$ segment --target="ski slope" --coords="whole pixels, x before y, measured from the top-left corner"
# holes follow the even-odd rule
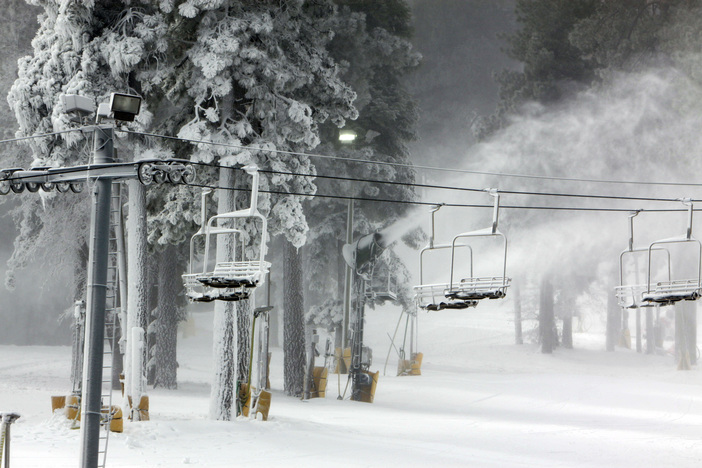
[[[374,404],[338,400],[337,376],[331,374],[326,398],[303,401],[282,395],[282,351],[274,349],[272,377],[273,396],[269,421],[208,421],[212,314],[193,314],[196,334],[180,338],[178,391],[150,390],[151,422],[125,422],[124,433],[110,435],[108,467],[170,467],[188,465],[208,467],[299,467],[322,466],[374,467],[468,466],[473,467],[698,467],[702,461],[702,376],[699,369],[677,371],[671,355],[642,355],[619,347],[615,353],[605,353],[603,334],[597,325],[574,336],[575,350],[557,348],[553,355],[543,355],[534,344],[513,345],[513,325],[506,300],[501,304],[490,302],[473,310],[421,313],[419,350],[425,353],[421,376],[394,377],[397,357],[391,355],[386,376],[382,375],[389,343],[399,311],[391,307],[367,312],[366,342],[374,348],[373,370],[381,371]],[[79,466],[79,435],[60,414],[51,415],[50,396],[69,393],[70,349],[66,347],[26,347],[0,346],[0,410],[19,412],[22,416],[12,427],[12,466],[16,468]]]

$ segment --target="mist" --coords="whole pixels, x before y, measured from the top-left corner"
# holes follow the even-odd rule
[[[499,35],[515,31],[514,0],[487,1],[473,0],[414,0],[410,2],[415,15],[414,45],[424,56],[422,65],[407,81],[420,106],[419,140],[411,146],[414,163],[475,171],[591,179],[691,182],[701,163],[697,157],[702,145],[702,90],[676,69],[658,65],[637,73],[617,75],[605,85],[583,91],[556,106],[528,105],[511,117],[510,125],[484,143],[475,142],[471,126],[477,116],[490,114],[496,106],[498,89],[491,74],[502,69],[516,69],[520,66],[500,51],[505,44]],[[511,195],[502,193],[499,229],[508,237],[508,276],[531,283],[546,275],[577,278],[584,291],[597,281],[606,286],[608,295],[615,284],[619,253],[628,246],[628,213],[524,210],[503,208],[512,205],[638,209],[643,208],[684,209],[683,204],[639,201],[599,200]],[[512,190],[677,198],[700,196],[698,187],[643,186],[628,184],[605,184],[471,174],[419,171],[420,181],[481,189]],[[13,329],[26,318],[20,311],[25,306],[47,311],[45,323],[55,323],[71,302],[61,285],[68,284],[68,273],[45,275],[40,260],[18,276],[18,288],[14,293],[0,291],[0,297],[6,305],[0,312]],[[443,207],[436,215],[436,243],[449,242],[456,233],[489,227],[493,209]],[[635,246],[646,246],[654,240],[684,233],[687,220],[684,211],[672,213],[643,213],[635,219]],[[422,200],[430,203],[493,204],[488,194],[425,189],[420,193]],[[410,211],[404,219],[386,229],[385,235],[394,241],[418,225],[428,234],[431,230],[429,206]],[[485,245],[485,254],[475,256],[476,266],[492,272],[500,247]],[[396,249],[400,252],[418,283],[418,252],[395,242]],[[440,278],[447,272],[443,258],[430,267],[429,277]],[[3,60],[14,65],[18,56],[29,52],[28,41]],[[47,291],[34,297],[23,285],[38,281]],[[0,339],[19,340],[18,336],[7,326]],[[3,233],[7,257],[14,233]],[[30,14],[23,21],[30,23],[35,20]],[[64,323],[57,326],[65,337]],[[696,220],[693,235],[701,228]],[[12,80],[5,80],[6,89]]]
[[[694,175],[700,170],[699,154],[702,146],[702,89],[683,74],[669,68],[653,67],[644,72],[617,75],[611,82],[583,91],[557,106],[528,105],[511,118],[509,125],[488,141],[472,146],[464,152],[457,169],[480,172],[579,179],[695,183]],[[557,278],[578,294],[593,294],[606,297],[618,283],[619,253],[628,247],[628,212],[527,210],[502,208],[499,227],[509,238],[508,275],[532,287],[544,277]],[[443,184],[478,189],[493,187],[499,190],[682,199],[700,197],[700,187],[574,181],[457,173],[448,180],[441,172],[428,175]],[[686,207],[678,201],[666,202],[576,198],[502,194],[501,205],[617,209],[628,210],[647,209],[680,210],[672,213],[644,212],[635,219],[634,248],[644,248],[657,239],[684,235],[687,227]],[[437,242],[446,241],[460,232],[488,227],[491,221],[492,209],[447,207],[439,211],[436,218]],[[437,203],[492,204],[491,198],[479,193],[426,190],[424,200]],[[688,269],[685,264],[691,261],[689,253],[673,254],[673,277]],[[443,261],[433,267],[430,276],[439,278],[449,269]],[[606,290],[591,291],[594,282]],[[695,220],[693,234],[702,227]]]

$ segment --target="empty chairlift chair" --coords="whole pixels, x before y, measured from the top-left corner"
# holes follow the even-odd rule
[[[506,265],[507,243],[506,236],[497,230],[499,210],[499,193],[492,188],[486,191],[494,198],[493,221],[492,226],[486,229],[462,233],[455,236],[450,244],[434,245],[434,214],[438,208],[432,211],[432,235],[429,246],[420,253],[420,280],[423,284],[423,255],[431,250],[451,249],[451,260],[448,283],[424,284],[415,287],[415,296],[418,307],[428,310],[455,309],[463,309],[476,306],[481,299],[498,299],[504,297],[511,281],[506,275]],[[469,242],[459,242],[459,239],[474,239],[480,237],[497,237],[502,239],[501,276],[474,276],[474,268],[473,250]],[[460,262],[468,265],[468,276],[459,279],[457,256],[468,261]]]
[[[445,292],[449,289],[449,285],[448,281],[428,284],[424,281],[426,270],[426,265],[425,256],[430,256],[436,258],[438,253],[454,248],[453,244],[435,244],[435,213],[441,208],[441,204],[431,209],[432,229],[431,236],[429,240],[429,244],[420,251],[419,268],[419,273],[420,285],[414,286],[415,294],[415,301],[418,308],[430,311],[434,311],[446,309],[464,309],[477,306],[477,300],[446,299]],[[462,258],[466,259],[472,266],[472,248],[464,244],[460,244],[455,247],[463,247],[466,249],[462,251]],[[446,280],[449,279],[447,274]]]
[[[267,231],[267,219],[257,211],[257,202],[259,175],[255,166],[247,166],[243,169],[252,176],[251,204],[249,208],[212,216],[205,224],[206,208],[206,196],[208,192],[202,192],[202,216],[203,220],[200,230],[192,236],[190,246],[190,268],[188,274],[182,275],[189,299],[195,302],[209,302],[214,300],[235,301],[248,299],[252,291],[263,283],[271,264],[265,261]],[[259,242],[258,256],[251,255],[244,244],[244,233],[234,225],[238,221],[246,223],[247,220],[258,221],[260,225],[258,232]],[[233,242],[235,246],[233,255],[224,260],[215,260],[210,251],[217,242]],[[204,251],[199,256],[196,252],[198,245],[204,241]]]
[[[506,291],[512,280],[506,276],[507,238],[497,229],[499,208],[499,195],[496,190],[492,189],[487,191],[494,199],[493,222],[490,228],[462,233],[455,236],[452,242],[451,271],[449,285],[445,293],[446,298],[450,300],[477,301],[484,299],[499,299],[505,297]],[[457,281],[456,254],[456,249],[462,245],[456,241],[460,239],[474,239],[481,237],[496,237],[502,239],[502,276],[474,276],[473,263],[470,264],[470,276],[462,278]]]
[[[644,302],[667,305],[683,300],[693,301],[699,299],[702,292],[702,244],[699,240],[692,237],[693,204],[688,198],[682,201],[688,208],[688,226],[685,236],[664,239],[652,242],[648,249],[648,275],[646,289],[642,297]],[[691,258],[695,261],[696,277],[681,279],[669,279],[665,281],[655,281],[653,277],[654,273],[651,267],[651,256],[660,244],[692,244],[695,248],[696,255]]]
[[[615,293],[619,307],[626,309],[636,309],[642,307],[652,307],[657,304],[644,301],[643,296],[648,290],[648,286],[644,279],[639,277],[647,273],[650,263],[654,260],[654,256],[659,257],[660,266],[667,275],[667,281],[671,282],[671,256],[669,250],[664,248],[652,248],[649,256],[649,248],[634,248],[633,233],[633,220],[640,212],[636,210],[629,215],[629,248],[621,252],[619,260],[620,272],[620,285],[615,287]],[[646,261],[644,270],[639,265],[639,261]],[[627,281],[627,275],[631,280],[632,272],[634,281]]]

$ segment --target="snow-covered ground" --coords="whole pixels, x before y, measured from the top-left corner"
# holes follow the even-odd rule
[[[108,459],[109,467],[166,467],[193,465],[212,467],[346,466],[595,467],[699,467],[702,462],[702,374],[699,369],[677,371],[671,355],[644,355],[622,349],[607,354],[601,330],[595,325],[587,333],[575,333],[575,350],[558,349],[551,355],[544,355],[533,345],[514,346],[509,304],[489,304],[467,311],[444,311],[420,314],[420,351],[425,353],[421,376],[394,377],[397,358],[392,355],[385,376],[381,376],[389,343],[399,313],[394,307],[368,312],[367,341],[374,349],[374,370],[382,371],[374,404],[337,400],[337,378],[331,375],[326,399],[303,401],[282,395],[281,350],[274,349],[272,385],[273,396],[269,421],[220,422],[207,420],[211,358],[211,313],[194,314],[197,333],[180,339],[178,391],[150,390],[151,422],[125,422],[124,434],[111,434]],[[70,349],[65,347],[24,347],[0,346],[0,410],[21,412],[22,417],[12,427],[12,467],[77,467],[79,462],[79,435],[62,416],[50,412],[50,396],[66,394],[69,390]]]

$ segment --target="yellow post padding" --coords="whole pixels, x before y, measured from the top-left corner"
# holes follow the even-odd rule
[[[142,395],[139,404],[134,410],[138,412],[140,421],[150,421],[149,412],[149,399],[148,395]]]
[[[343,363],[346,370],[344,373],[348,373],[348,369],[352,368],[351,367],[351,363],[352,359],[351,354],[351,349],[350,347],[343,349],[342,357]]]
[[[61,409],[65,408],[66,402],[66,396],[51,396],[52,413],[59,409]]]
[[[256,408],[256,413],[261,414],[264,421],[267,421],[270,408],[272,393],[264,390],[262,390],[256,397],[256,388],[252,388],[249,392],[249,384],[240,385],[240,397],[241,401],[246,401],[242,407],[242,415],[249,418],[250,410],[252,406]]]
[[[76,394],[70,394],[66,399],[66,415],[68,419],[76,421],[80,421],[81,418],[80,411],[81,408],[80,395]]]
[[[372,403],[374,399],[374,396],[379,376],[379,371],[374,372],[376,373],[366,372],[365,373],[372,377],[369,385],[360,385],[361,398],[360,401]]]
[[[239,388],[239,401],[243,402],[242,409],[242,415],[248,417],[249,413],[249,410],[251,406],[251,393],[249,390],[249,384],[242,384]]]
[[[322,367],[318,366],[313,368],[313,374],[314,390],[311,392],[310,397],[315,398],[315,397],[324,398],[326,394],[327,379],[328,375],[328,370],[326,367]]]
[[[628,328],[624,328],[626,329],[623,329],[620,338],[620,346],[630,349],[631,349],[631,336],[630,332]]]
[[[402,376],[409,375],[410,365],[410,361],[405,359],[400,359],[398,362],[398,367],[397,374],[398,376]]]
[[[336,347],[334,353],[334,358],[333,362],[334,364],[334,368],[333,373],[342,374],[346,373],[346,368],[342,356],[342,350],[340,347]]]
[[[129,419],[133,419],[131,415],[136,412],[139,421],[146,421],[150,420],[149,415],[149,399],[148,395],[142,395],[140,399],[139,405],[137,407],[133,407],[132,397],[128,395],[128,404],[133,410],[130,414]]]
[[[111,415],[110,426],[110,431],[118,433],[123,433],[123,413],[120,407],[116,405],[112,405],[110,411]],[[103,408],[103,411],[106,411],[106,408]]]
[[[678,370],[689,370],[691,369],[689,353],[687,351],[683,351],[680,355],[678,363]]]
[[[272,393],[264,390],[258,395],[257,402],[257,413],[261,413],[263,421],[267,421],[271,403]]]
[[[410,364],[410,368],[409,375],[421,375],[421,366],[423,357],[423,353],[414,353],[411,360]]]

